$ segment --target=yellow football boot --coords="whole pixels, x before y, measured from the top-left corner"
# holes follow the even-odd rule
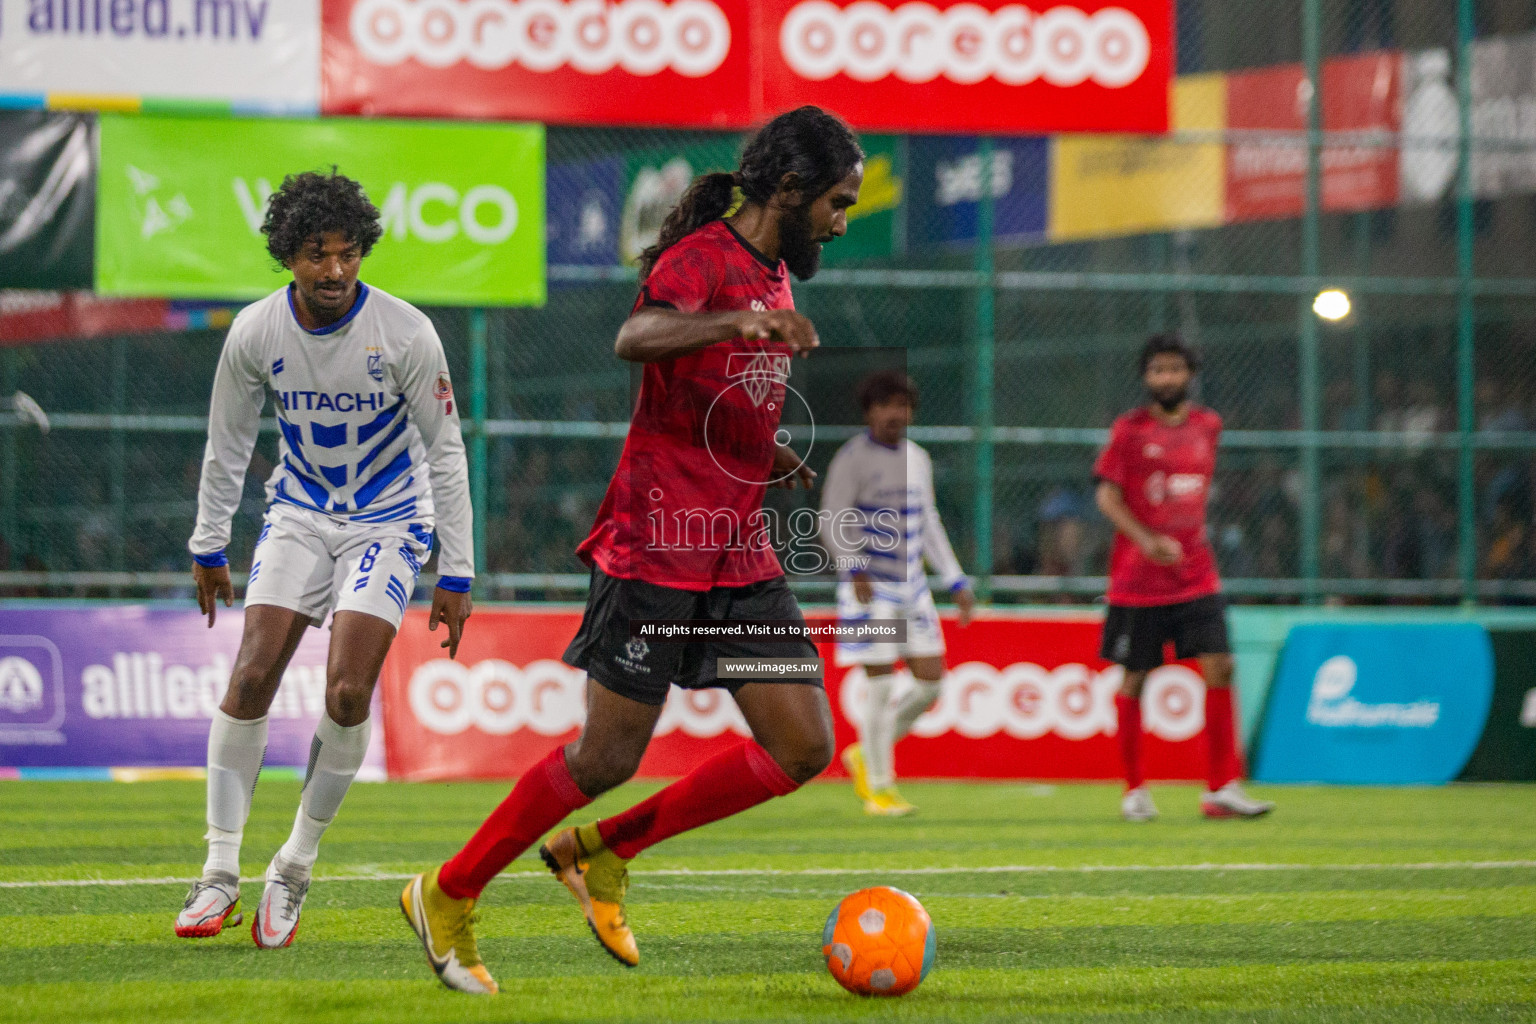
[[[844,749],[841,756],[844,767],[848,772],[853,784],[856,797],[867,804],[873,797],[868,781],[867,771],[862,749],[859,743],[855,742]]]
[[[639,963],[638,947],[625,915],[624,902],[628,881],[627,862],[605,847],[594,822],[588,825],[563,829],[540,847],[540,854],[546,865],[578,901],[592,934],[607,952],[623,965],[633,967]]]
[[[438,868],[427,873],[417,875],[408,884],[401,895],[401,908],[407,920],[423,944],[430,964],[442,982],[449,988],[472,994],[496,994],[499,987],[485,967],[479,955],[473,928],[475,899],[453,899],[438,886]]]
[[[878,816],[900,817],[908,815],[916,811],[917,807],[904,799],[894,785],[873,792],[864,805],[866,813]]]

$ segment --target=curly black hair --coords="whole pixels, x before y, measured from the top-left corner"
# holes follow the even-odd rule
[[[1173,354],[1182,357],[1190,372],[1197,373],[1200,367],[1199,353],[1176,334],[1166,333],[1154,335],[1148,338],[1140,354],[1138,365],[1139,374],[1144,376],[1154,356],[1162,354]]]
[[[307,172],[287,175],[279,188],[271,197],[261,230],[267,237],[267,250],[276,261],[286,267],[308,242],[330,232],[338,231],[360,246],[362,256],[367,257],[382,234],[379,211],[371,202],[358,182],[339,173],[334,164],[328,173]]]
[[[885,403],[895,398],[905,398],[910,407],[915,410],[918,403],[918,393],[915,383],[903,372],[893,369],[883,369],[869,374],[858,383],[857,396],[861,410],[867,413],[872,406]]]

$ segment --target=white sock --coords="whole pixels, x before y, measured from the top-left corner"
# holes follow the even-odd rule
[[[318,724],[312,743],[309,767],[292,833],[279,852],[286,867],[299,869],[306,875],[316,861],[321,837],[337,813],[349,787],[363,763],[371,733],[371,718],[354,726],[344,727],[336,724],[327,712]]]
[[[206,809],[208,852],[203,871],[204,877],[217,873],[239,876],[239,855],[244,826],[248,818],[254,789],[263,761],[267,743],[268,721],[266,716],[251,720],[236,719],[215,708],[208,739]]]
[[[892,762],[894,714],[890,699],[895,679],[893,674],[868,676],[869,688],[864,718],[860,732],[869,787],[875,791],[893,784]]]
[[[894,719],[893,740],[898,741],[908,735],[914,723],[939,697],[942,687],[942,680],[933,682],[915,679],[915,686],[896,704]]]

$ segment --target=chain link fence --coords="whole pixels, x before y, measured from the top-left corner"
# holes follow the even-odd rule
[[[822,274],[796,291],[827,347],[900,347],[922,394],[916,437],[932,452],[940,509],[962,560],[994,600],[1090,601],[1101,593],[1111,531],[1093,505],[1090,465],[1113,417],[1141,399],[1134,356],[1148,333],[1177,329],[1204,352],[1199,395],[1228,425],[1210,510],[1212,539],[1231,592],[1238,601],[1519,602],[1536,598],[1536,62],[1536,4],[1511,0],[1179,0],[1172,132],[1164,138],[967,139],[873,136],[862,226],[829,249]],[[631,372],[612,355],[612,337],[634,301],[633,258],[692,175],[735,165],[739,136],[688,132],[550,128],[550,301],[540,310],[431,309],[467,411],[484,597],[579,598],[586,574],[572,550],[588,530],[618,458],[632,397]],[[46,435],[14,413],[0,413],[0,594],[184,596],[207,398],[222,333],[193,331],[0,349],[0,394],[28,393],[52,420]],[[230,549],[236,569],[249,556],[277,437],[272,428],[263,433]],[[1336,324],[1311,312],[1322,287],[1344,288],[1354,308]],[[831,581],[807,577],[796,586],[826,596]]]

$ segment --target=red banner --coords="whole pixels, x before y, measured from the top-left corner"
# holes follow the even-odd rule
[[[1097,658],[1100,628],[1097,617],[1042,619],[990,613],[964,629],[944,622],[951,672],[940,700],[898,747],[897,766],[902,776],[1070,779],[1115,778],[1119,773],[1113,697],[1121,672]],[[558,661],[581,618],[576,610],[486,609],[472,618],[456,662],[447,660],[438,646],[442,634],[426,632],[424,611],[412,610],[395,641],[381,677],[389,777],[416,780],[508,777],[519,775],[553,748],[575,738],[584,719],[584,674]],[[1192,666],[1180,663],[1152,673],[1144,701],[1145,752],[1151,778],[1200,779],[1204,770],[1203,684]],[[726,690],[683,691],[674,688],[639,773],[648,777],[683,775],[703,758],[742,741],[749,731]],[[850,741],[865,685],[863,671],[830,668],[830,650],[824,650],[839,749]],[[839,763],[828,774],[841,775]]]
[[[1063,0],[1051,7],[998,2],[829,3],[825,0],[360,0],[323,0],[322,108],[325,113],[519,119],[559,123],[672,125],[705,128],[744,128],[805,102],[836,110],[857,128],[946,132],[1165,131],[1172,57],[1171,0]]]
[[[102,299],[88,292],[68,292],[33,290],[0,290],[0,345],[59,339],[79,339],[162,330],[167,326],[168,302],[156,299]]]
[[[1353,143],[1325,145],[1320,154],[1324,211],[1356,211],[1393,205],[1397,202],[1399,151],[1390,141],[1400,122],[1401,53],[1380,52],[1333,59],[1323,63],[1321,109],[1325,132],[1360,132]],[[1287,139],[1241,138],[1227,147],[1227,221],[1242,221],[1295,217],[1304,212],[1307,150],[1304,133]],[[1229,129],[1305,133],[1308,98],[1304,72],[1300,65],[1284,65],[1227,75]]]

